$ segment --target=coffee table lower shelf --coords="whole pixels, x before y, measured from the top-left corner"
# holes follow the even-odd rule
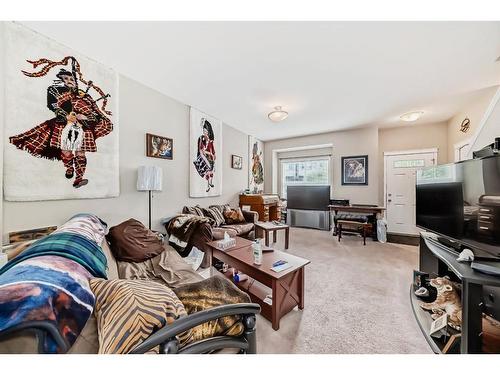
[[[231,271],[228,271],[223,275],[237,286],[241,290],[247,293],[251,297],[252,302],[257,303],[261,306],[261,315],[273,324],[273,329],[278,330],[279,328],[279,322],[273,322],[273,306],[263,301],[268,295],[272,296],[272,289],[255,279],[250,278],[246,280],[236,283],[233,280]],[[280,307],[280,316],[282,316],[293,310],[299,304],[291,298],[285,298],[282,305]],[[275,303],[274,299],[272,303]]]

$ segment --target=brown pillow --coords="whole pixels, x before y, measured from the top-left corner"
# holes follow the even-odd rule
[[[236,224],[245,222],[245,219],[243,214],[240,208],[239,207],[235,209],[227,209],[223,212],[226,224]]]
[[[133,219],[128,220],[111,228],[107,236],[112,253],[117,260],[132,262],[142,262],[159,254],[164,251],[162,242],[155,233],[145,227],[140,221]]]

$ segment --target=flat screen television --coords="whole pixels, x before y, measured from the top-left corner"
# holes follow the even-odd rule
[[[330,185],[294,185],[292,186],[287,186],[287,208],[292,209],[309,210],[324,211],[328,210],[328,206],[330,201]]]
[[[421,228],[436,233],[460,247],[469,248],[475,252],[477,256],[496,257],[500,258],[500,155],[425,168],[417,172],[416,187],[416,225]]]

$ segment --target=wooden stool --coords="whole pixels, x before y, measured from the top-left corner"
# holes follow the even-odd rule
[[[338,220],[337,223],[337,229],[338,239],[339,243],[342,236],[342,225],[346,225],[350,227],[355,227],[355,229],[348,229],[348,230],[357,232],[358,233],[362,235],[363,239],[363,244],[366,245],[366,237],[367,229],[371,227],[371,223],[363,223],[354,221],[342,220]]]

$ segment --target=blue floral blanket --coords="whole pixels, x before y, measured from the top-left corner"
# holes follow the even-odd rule
[[[0,334],[35,324],[43,324],[51,329],[45,329],[46,334],[41,344],[45,353],[56,353],[64,351],[60,344],[62,339],[67,349],[74,343],[93,311],[95,300],[88,281],[92,277],[106,277],[106,259],[99,245],[87,236],[65,232],[56,232],[36,242],[22,253],[0,269]]]

